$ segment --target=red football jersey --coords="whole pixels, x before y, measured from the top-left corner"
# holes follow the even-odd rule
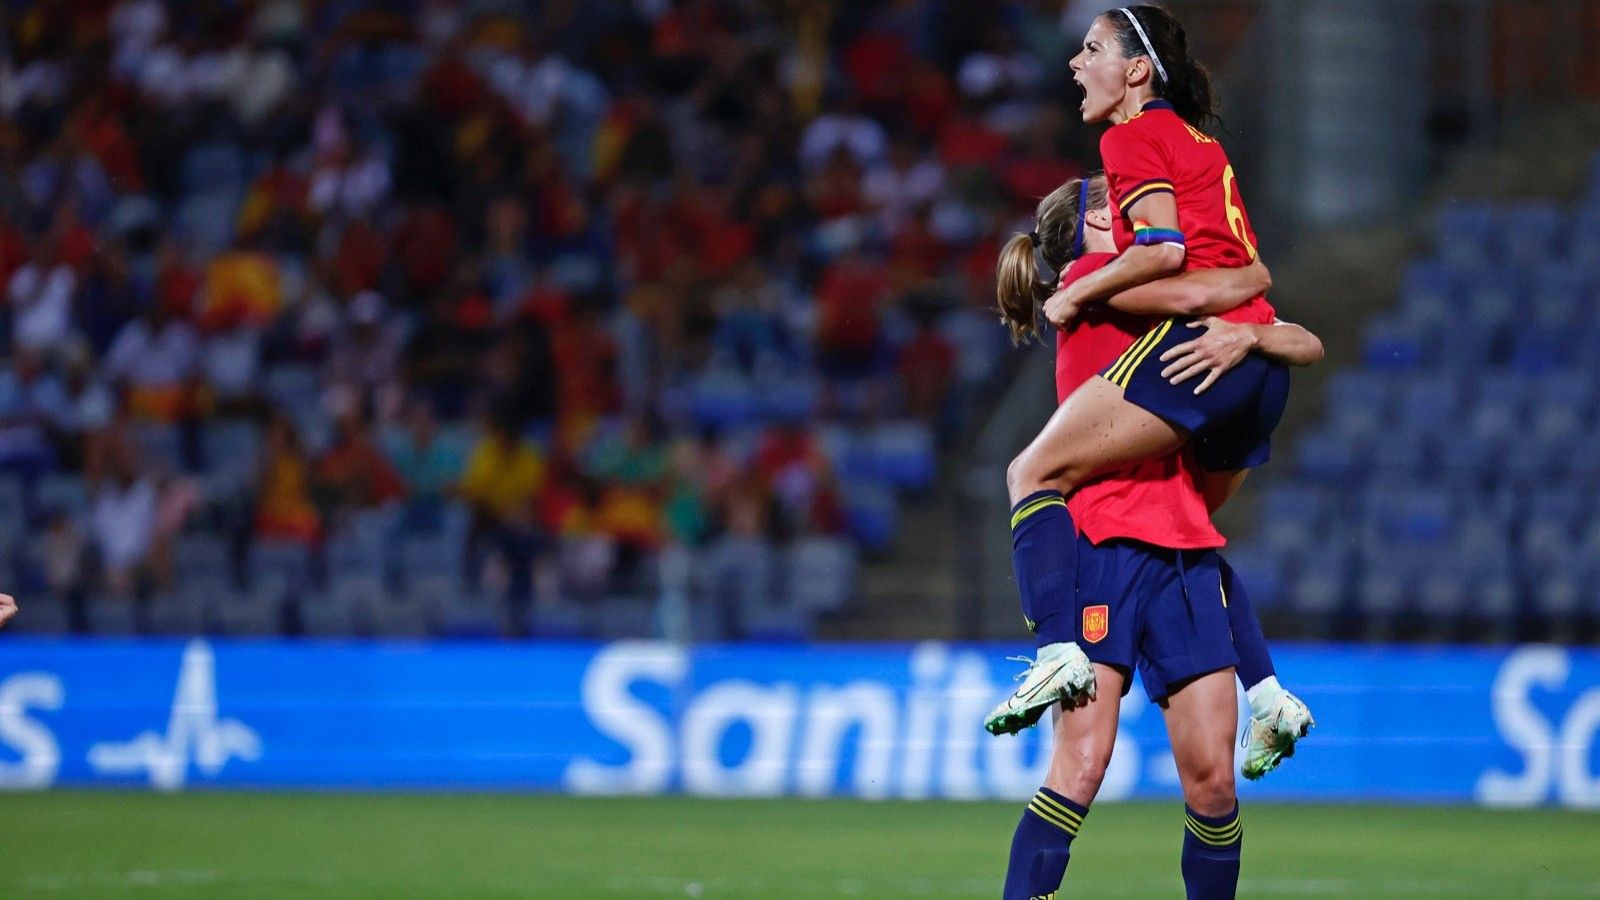
[[[1099,146],[1113,208],[1113,233],[1119,250],[1125,250],[1134,240],[1128,210],[1142,198],[1163,192],[1175,195],[1180,227],[1186,241],[1186,268],[1227,268],[1248,266],[1256,257],[1256,236],[1251,227],[1226,153],[1217,141],[1182,120],[1166,100],[1151,101],[1135,116],[1106,130]],[[1245,303],[1221,316],[1229,321],[1270,324],[1276,313],[1263,295]]]
[[[1188,445],[1172,454],[1104,474],[1083,485],[1068,498],[1068,507],[1078,531],[1097,544],[1116,538],[1128,538],[1171,549],[1197,549],[1221,547],[1226,543],[1212,522],[1199,487],[1204,474]],[[1056,384],[1059,403],[1105,368],[1149,330],[1151,320],[1098,306],[1088,309],[1069,329],[1057,335]],[[1116,257],[1112,254],[1088,254],[1073,263],[1063,281],[1063,286],[1098,269]]]

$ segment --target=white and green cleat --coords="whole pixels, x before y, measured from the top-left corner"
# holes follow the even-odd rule
[[[1278,766],[1282,760],[1293,755],[1297,741],[1305,736],[1316,723],[1306,705],[1288,691],[1279,691],[1268,709],[1252,714],[1243,737],[1247,752],[1240,773],[1248,780],[1257,780]]]
[[[1096,689],[1094,672],[1091,662],[1075,642],[1056,642],[1040,648],[1036,659],[1016,658],[1029,664],[1029,668],[1018,676],[1022,683],[1011,696],[989,713],[985,721],[985,729],[995,735],[1016,733],[1035,724],[1052,705],[1063,701],[1074,707],[1094,698]]]

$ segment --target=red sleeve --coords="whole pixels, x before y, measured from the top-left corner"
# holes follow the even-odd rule
[[[1118,213],[1124,215],[1138,200],[1155,193],[1175,193],[1171,179],[1171,168],[1161,145],[1147,129],[1130,127],[1132,122],[1114,126],[1106,131],[1100,142],[1101,156],[1111,196]]]
[[[1089,253],[1072,262],[1060,279],[1056,290],[1064,290],[1074,282],[1103,267],[1116,258],[1116,254],[1108,253]]]

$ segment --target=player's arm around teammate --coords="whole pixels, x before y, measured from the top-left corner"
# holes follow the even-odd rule
[[[18,610],[16,602],[12,595],[0,593],[0,627],[3,627],[10,619],[14,617]]]
[[[1259,259],[1249,266],[1241,268],[1200,269],[1186,271],[1182,275],[1132,287],[1111,296],[1104,305],[1121,312],[1150,316],[1200,316],[1213,317],[1237,307],[1249,299],[1267,293],[1272,285],[1270,271]]]
[[[1193,391],[1197,395],[1209,388],[1221,375],[1235,366],[1252,352],[1289,366],[1306,367],[1320,362],[1324,355],[1323,343],[1315,334],[1300,326],[1279,320],[1270,325],[1228,322],[1213,315],[1188,323],[1188,328],[1205,328],[1205,332],[1194,339],[1169,349],[1158,359],[1168,364],[1160,374],[1175,386],[1206,372],[1206,378]]]

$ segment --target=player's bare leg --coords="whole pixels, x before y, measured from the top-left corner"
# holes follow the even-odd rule
[[[1097,687],[1095,698],[1077,707],[1059,707],[1053,723],[1055,742],[1045,784],[1030,801],[1014,834],[1003,898],[1007,900],[1028,900],[1054,894],[1059,888],[1070,857],[1070,847],[1101,784],[1115,743],[1124,675],[1112,666],[1093,664]]]
[[[1194,678],[1163,703],[1167,727],[1186,804],[1182,869],[1189,900],[1217,900],[1236,896],[1242,837],[1233,771],[1233,738],[1238,723],[1234,671],[1231,667]]]
[[[1126,676],[1114,667],[1094,662],[1096,697],[1074,708],[1058,707],[1053,716],[1054,741],[1050,764],[1044,785],[1085,807],[1092,803],[1100,787],[1115,745],[1122,694]]]
[[[1008,493],[1013,504],[1039,490],[1057,490],[1065,496],[1095,473],[1162,456],[1181,448],[1189,436],[1159,417],[1124,399],[1124,389],[1099,376],[1089,379],[1061,404],[1032,442],[1013,461],[1007,471]]]

